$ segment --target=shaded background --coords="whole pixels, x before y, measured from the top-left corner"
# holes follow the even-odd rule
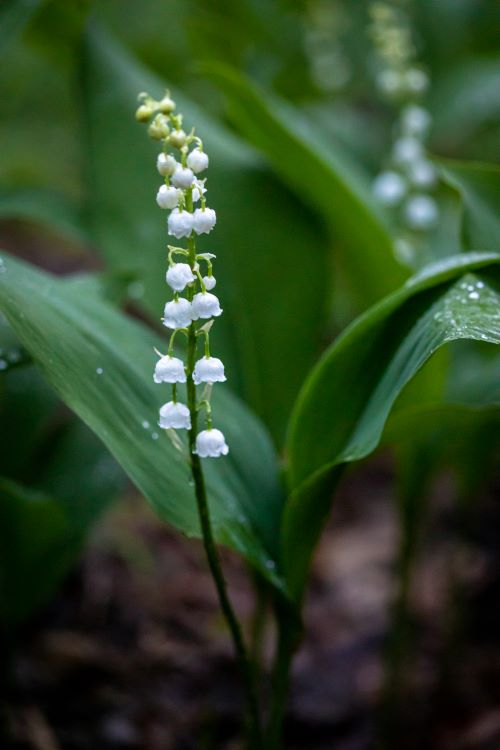
[[[367,33],[368,3],[243,1],[187,2],[31,2],[5,2],[0,9],[1,100],[0,235],[2,248],[56,273],[97,272],[108,298],[156,327],[164,299],[164,223],[155,206],[154,149],[133,117],[137,91],[169,85],[180,108],[203,137],[212,160],[209,179],[211,201],[219,215],[218,228],[205,247],[219,254],[218,283],[227,313],[216,327],[216,347],[227,364],[231,385],[258,412],[280,447],[290,409],[303,379],[323,349],[354,316],[405,280],[410,271],[388,257],[363,256],[363,231],[368,244],[370,228],[361,226],[359,244],[346,235],[335,191],[319,185],[316,198],[285,150],[276,159],[256,148],[216,70],[222,62],[262,88],[263,102],[289,101],[284,117],[289,129],[341,159],[346,174],[365,187],[380,168],[392,141],[393,109],[379,99],[374,86],[375,62]],[[198,544],[180,539],[155,519],[98,440],[57,400],[2,321],[0,326],[0,556],[5,632],[4,708],[5,746],[42,749],[236,747],[242,702],[231,654]],[[417,415],[412,425],[390,425],[382,452],[347,475],[316,559],[306,610],[306,638],[295,665],[286,747],[365,750],[385,735],[396,748],[495,749],[500,745],[500,659],[498,609],[498,412],[490,408],[457,413],[447,420],[436,414]],[[412,5],[417,50],[433,81],[427,103],[434,119],[429,147],[436,157],[496,163],[500,144],[499,7],[486,0],[422,0]],[[476,408],[497,376],[497,361],[478,346],[462,345],[432,360],[420,379],[439,384],[457,361],[460,378],[453,383]],[[456,192],[447,184],[440,189],[455,247],[436,239],[433,258],[467,249]],[[260,623],[243,566],[227,553],[227,568],[238,607],[249,629]],[[483,228],[498,201],[498,175],[493,167],[475,222]],[[273,634],[264,628],[264,658]]]

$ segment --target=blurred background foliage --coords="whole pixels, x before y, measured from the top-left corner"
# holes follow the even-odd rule
[[[136,94],[144,88],[156,95],[168,84],[189,124],[195,123],[211,157],[210,197],[220,217],[216,232],[204,248],[220,256],[219,283],[227,313],[215,329],[215,348],[227,364],[232,389],[256,411],[281,451],[289,413],[306,375],[332,338],[370,305],[403,284],[411,272],[392,255],[392,224],[370,197],[370,182],[389,150],[395,112],[378,97],[374,84],[375,64],[367,35],[368,3],[337,0],[141,0],[47,0],[9,0],[0,7],[1,92],[0,229],[2,248],[60,275],[82,270],[94,292],[157,328],[164,297],[164,225],[155,205],[154,150],[133,118]],[[125,477],[100,442],[63,405],[46,384],[4,321],[0,328],[0,517],[1,523],[0,580],[5,620],[18,623],[48,599],[78,554],[87,530],[109,503],[123,493]],[[419,56],[432,79],[427,105],[434,117],[429,146],[440,172],[443,219],[431,238],[426,263],[471,250],[500,252],[500,86],[499,5],[488,0],[417,0],[411,7]],[[470,499],[495,468],[499,358],[483,344],[468,342],[438,353],[402,393],[384,433],[384,443],[397,447],[396,471],[401,485],[402,560],[407,565],[419,492],[445,465],[454,465],[463,498]],[[43,566],[44,574],[33,588],[34,573]]]

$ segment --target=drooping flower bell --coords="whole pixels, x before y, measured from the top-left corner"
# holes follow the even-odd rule
[[[223,434],[220,430],[213,428],[212,428],[201,431],[196,438],[196,446],[195,450],[198,455],[205,458],[209,457],[213,458],[228,454],[229,450]]]
[[[154,375],[154,382],[159,383],[163,382],[172,384],[177,383],[186,383],[186,377],[185,366],[181,359],[169,355],[165,355],[160,358],[156,364]]]
[[[190,265],[186,263],[175,263],[168,268],[166,275],[166,281],[173,290],[180,292],[184,290],[187,285],[193,283],[196,279],[196,277],[192,270]]]
[[[193,214],[185,210],[180,210],[176,207],[169,216],[168,219],[168,233],[178,239],[190,236],[193,229]]]
[[[171,401],[166,403],[160,408],[158,425],[163,429],[191,429],[191,419],[190,412],[187,406],[181,403]]]
[[[196,362],[193,373],[193,379],[196,385],[198,385],[202,383],[213,384],[217,382],[225,382],[226,380],[223,363],[220,359],[213,357],[207,357],[205,356]]]
[[[220,306],[219,300],[215,295],[208,292],[199,292],[194,297],[192,303],[192,308],[193,320],[202,319],[207,319],[220,316],[223,311]]]
[[[193,319],[193,311],[191,303],[186,298],[179,298],[166,303],[164,311],[164,317],[163,321],[165,326],[169,328],[176,329],[185,328],[190,325]]]

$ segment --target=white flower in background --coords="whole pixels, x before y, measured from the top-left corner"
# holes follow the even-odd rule
[[[188,189],[192,184],[194,180],[194,174],[192,170],[188,168],[184,168],[179,166],[174,173],[171,178],[172,183],[175,187],[183,189]]]
[[[181,359],[169,355],[165,355],[160,358],[156,364],[154,375],[154,383],[160,383],[164,382],[169,383],[185,383],[186,379],[185,366]]]
[[[193,215],[187,211],[183,210],[181,211],[176,207],[168,217],[168,233],[178,239],[185,237],[189,237],[193,229]]]
[[[166,275],[166,281],[173,290],[178,291],[183,291],[185,287],[195,281],[196,277],[191,269],[190,265],[186,263],[176,263],[168,268]]]
[[[424,231],[433,227],[436,223],[439,217],[438,207],[436,201],[432,198],[423,194],[421,195],[415,195],[408,199],[404,208],[404,215],[407,223],[412,229]]]
[[[402,137],[396,140],[393,146],[392,154],[395,161],[400,164],[408,164],[422,157],[423,151],[422,143],[415,138],[407,136],[409,137]]]
[[[408,135],[413,136],[422,136],[426,134],[431,124],[431,114],[424,108],[417,105],[407,105],[401,114],[401,123],[403,131]]]
[[[220,430],[212,428],[212,429],[203,430],[197,435],[195,452],[201,457],[217,457],[228,454],[229,450],[223,434]]]
[[[172,209],[176,207],[182,194],[177,188],[170,186],[165,185],[161,185],[157,193],[156,200],[159,207],[165,209]]]
[[[163,176],[169,176],[173,174],[178,166],[178,164],[175,158],[162,152],[158,155],[157,160],[157,168],[159,173]]]
[[[196,362],[193,374],[193,379],[195,384],[198,385],[202,383],[213,384],[216,382],[225,382],[226,380],[223,363],[220,359],[213,357],[207,357],[205,356]]]
[[[413,68],[408,70],[405,76],[405,84],[408,91],[413,94],[424,94],[429,85],[429,76],[422,70],[417,68]]]
[[[413,163],[409,166],[408,173],[409,178],[412,184],[416,187],[424,189],[429,189],[435,187],[437,180],[437,171],[433,164],[427,160],[423,159]]]
[[[159,426],[164,429],[191,429],[191,419],[189,410],[187,406],[181,403],[171,401],[166,403],[160,408],[159,415]]]
[[[216,223],[216,214],[214,210],[209,208],[198,208],[194,211],[193,218],[193,229],[198,234],[209,233],[214,227]]]
[[[381,91],[389,96],[393,96],[400,93],[403,83],[402,75],[397,71],[388,69],[380,71],[379,72],[376,77],[376,85]]]
[[[208,292],[200,292],[195,294],[192,303],[192,310],[193,320],[202,319],[206,319],[219,316],[223,313],[218,299],[215,295]]]
[[[174,329],[189,327],[193,319],[193,311],[191,303],[187,299],[179,298],[179,299],[170,301],[165,305],[163,322],[166,327]]]
[[[399,173],[392,171],[388,171],[380,174],[375,178],[372,187],[374,195],[379,202],[387,206],[393,206],[398,204],[406,194],[407,190],[407,185],[405,180]]]
[[[208,155],[199,148],[194,148],[189,154],[187,158],[187,165],[193,172],[198,173],[204,170],[208,167],[209,161]]]
[[[203,279],[207,292],[208,291],[212,290],[216,285],[216,280],[214,276],[204,276]]]

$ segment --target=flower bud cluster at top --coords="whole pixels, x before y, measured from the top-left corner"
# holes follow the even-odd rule
[[[160,142],[163,147],[157,158],[157,170],[164,179],[157,192],[156,201],[159,207],[168,211],[167,233],[175,239],[187,239],[187,248],[168,244],[168,267],[165,281],[172,291],[172,298],[165,304],[163,324],[172,331],[167,354],[159,354],[154,373],[154,382],[172,384],[172,398],[160,408],[159,426],[167,430],[188,429],[193,438],[190,442],[192,452],[202,457],[216,457],[228,454],[228,447],[221,431],[212,427],[211,392],[214,383],[226,381],[223,362],[210,354],[210,329],[214,319],[223,313],[218,299],[211,291],[216,285],[212,262],[216,255],[196,252],[196,236],[210,233],[216,224],[216,211],[206,206],[206,180],[198,176],[208,168],[209,159],[193,129],[188,133],[184,132],[182,115],[176,112],[176,106],[168,91],[161,100],[155,100],[145,93],[139,95],[140,104],[136,112],[136,119],[147,124],[150,137]],[[188,338],[187,363],[174,355],[174,340],[179,332]],[[188,405],[178,402],[177,385],[187,383]],[[197,413],[204,410],[206,428],[195,435]],[[204,343],[204,355],[196,361],[199,341]],[[201,398],[197,400],[196,385],[204,388]]]
[[[373,194],[381,204],[393,211],[399,230],[394,246],[395,253],[400,260],[410,265],[418,261],[419,252],[427,233],[435,227],[439,220],[439,207],[432,193],[438,184],[438,174],[427,153],[425,144],[431,124],[431,115],[422,103],[429,86],[429,77],[425,70],[418,65],[417,52],[414,44],[410,17],[405,0],[392,0],[392,2],[373,2],[370,7],[372,21],[370,29],[379,65],[376,77],[376,84],[381,94],[398,108],[398,118],[391,149],[385,168],[376,177],[373,183]]]

